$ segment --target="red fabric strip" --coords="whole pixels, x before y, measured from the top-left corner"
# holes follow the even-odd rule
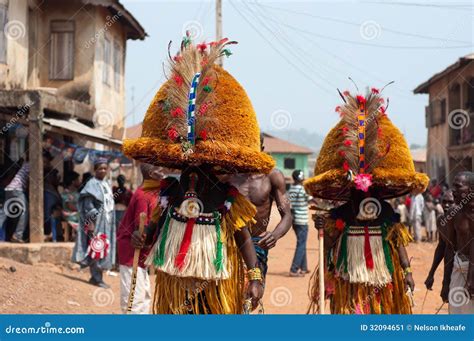
[[[366,265],[368,269],[373,269],[374,267],[373,257],[370,244],[370,239],[368,226],[364,226],[365,236],[364,246]]]
[[[189,249],[190,243],[191,245],[191,240],[193,229],[193,227],[195,223],[195,218],[190,218],[187,222],[185,231],[181,245],[178,253],[175,259],[175,266],[181,270],[183,269],[185,257]]]

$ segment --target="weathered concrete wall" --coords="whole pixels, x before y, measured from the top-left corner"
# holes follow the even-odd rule
[[[58,265],[66,265],[71,263],[72,250],[74,246],[74,243],[36,243],[22,244],[0,243],[0,257],[12,259],[19,262],[32,265],[40,263],[48,263]]]
[[[101,7],[97,7],[95,25],[96,38],[95,47],[94,74],[92,102],[95,106],[97,111],[96,121],[101,121],[96,125],[111,135],[114,130],[119,130],[124,128],[125,103],[125,87],[124,75],[126,42],[124,29],[120,24],[118,14],[114,16],[106,9]],[[104,61],[104,46],[106,37],[111,42],[111,46],[118,44],[122,52],[121,57],[120,87],[117,91],[114,84],[115,78],[113,63],[107,65]],[[103,68],[107,68],[110,76],[110,85],[105,83],[103,77]],[[114,135],[115,138],[122,138],[122,136]]]
[[[100,6],[84,5],[80,0],[15,0],[8,2],[8,19],[17,25],[11,29],[15,39],[8,39],[7,56],[7,64],[0,64],[0,89],[28,89],[40,87],[58,88],[58,95],[74,99],[87,101],[96,108],[96,115],[89,119],[95,123],[96,128],[100,129],[110,134],[114,133],[114,138],[121,138],[124,126],[125,104],[125,94],[124,75],[126,44],[126,34],[120,18],[122,13],[112,14],[107,8]],[[74,41],[73,80],[68,80],[49,79],[51,44],[50,38],[51,24],[53,20],[66,20],[75,22]],[[113,62],[114,46],[118,46],[120,53],[120,71],[117,76],[114,72]],[[104,43],[106,37],[111,43],[111,63],[104,63]],[[110,84],[104,83],[103,74],[103,68],[107,68],[110,76]],[[115,79],[118,75],[119,86],[115,87]],[[0,2],[7,3],[7,0],[0,0]],[[84,93],[88,95],[79,98]]]
[[[38,64],[40,79],[40,85],[43,87],[49,87],[58,88],[70,82],[75,82],[79,79],[90,84],[92,80],[92,69],[94,57],[94,53],[93,49],[88,49],[84,47],[89,39],[94,36],[94,19],[95,7],[91,6],[84,6],[79,0],[73,0],[65,2],[60,0],[50,0],[42,3],[40,7],[41,11],[40,18],[40,24],[38,28],[38,44],[39,48],[37,52],[41,57]],[[50,25],[52,20],[69,20],[74,21],[75,26],[74,43],[74,80],[49,80],[49,74],[50,48]]]
[[[28,0],[16,0],[12,1],[0,0],[0,3],[8,4],[7,23],[4,30],[6,34],[7,45],[6,64],[0,63],[0,89],[25,89],[27,82],[28,56]]]

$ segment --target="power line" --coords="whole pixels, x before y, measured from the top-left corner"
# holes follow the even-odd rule
[[[326,53],[332,57],[339,60],[345,64],[350,66],[352,68],[357,70],[365,75],[369,75],[381,83],[386,84],[388,80],[383,80],[373,73],[369,71],[363,69],[356,65],[355,65],[333,53],[325,49],[318,44],[311,38],[312,45],[314,45],[319,49]],[[407,96],[406,91],[396,86],[393,87],[398,91],[401,96],[412,101],[414,100],[413,96]],[[346,82],[348,74],[344,73],[339,68],[333,67],[329,64],[324,64],[329,68],[345,76]],[[285,31],[279,29],[284,35],[288,36]],[[299,46],[295,46],[295,48],[302,51],[302,50]],[[303,56],[306,56],[307,51],[303,51]],[[258,3],[255,4],[258,6],[263,7]],[[281,24],[279,21],[279,25]],[[262,11],[259,12],[262,13]],[[370,78],[365,78],[368,79]],[[412,91],[407,91],[410,92]]]
[[[285,23],[280,23],[289,28],[311,36],[314,36],[325,39],[335,41],[356,45],[381,48],[402,49],[422,49],[426,50],[431,49],[443,49],[466,48],[472,48],[472,45],[448,46],[407,46],[378,44],[374,44],[366,42],[360,42],[339,38],[329,36],[310,31],[299,28]],[[265,18],[272,21],[276,21],[275,20],[266,16]]]
[[[231,5],[237,12],[257,33],[263,39],[267,42],[270,47],[294,68],[304,77],[310,81],[316,86],[322,90],[329,94],[333,94],[334,93],[330,91],[325,88],[316,82],[314,79],[307,75],[307,74],[304,70],[300,69],[297,65],[293,63],[293,61],[279,51],[256,27],[251,21],[247,19],[245,15],[239,10],[237,6],[234,5],[233,1],[228,1]]]
[[[363,1],[363,3],[381,5],[387,5],[419,7],[431,8],[435,8],[461,11],[464,9],[472,9],[474,8],[472,4],[465,3],[455,4],[432,3],[415,3],[386,1],[380,2],[382,1]]]
[[[260,2],[256,1],[260,6],[271,9],[292,13],[299,15],[310,17],[317,19],[322,20],[339,23],[359,27],[361,27],[361,24],[354,22],[338,18],[329,17],[321,16],[303,12],[272,6],[266,5],[261,4]],[[383,26],[383,31],[389,32],[395,34],[414,37],[428,40],[448,42],[453,42],[466,44],[470,44],[471,42],[461,40],[451,39],[446,39],[439,37],[427,36],[419,34],[407,32],[400,31],[384,27]]]
[[[292,55],[304,66],[309,70],[315,72],[317,76],[333,86],[335,89],[338,85],[333,84],[329,79],[319,73],[316,73],[314,69],[314,64],[312,60],[305,60],[306,56],[304,50],[302,54],[298,54],[298,51],[301,51],[301,48],[293,43],[290,39],[286,39],[286,38],[283,34],[281,35],[276,34],[274,29],[268,27],[266,23],[258,16],[258,13],[254,12],[252,8],[244,1],[243,3],[247,8],[251,15],[253,15],[255,19],[259,21],[262,26],[274,36],[276,40],[277,40],[282,44],[284,49]]]

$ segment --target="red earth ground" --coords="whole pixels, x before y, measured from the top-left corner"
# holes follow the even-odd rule
[[[99,289],[87,283],[89,276],[87,269],[81,271],[71,267],[61,267],[48,264],[30,265],[23,264],[4,258],[0,258],[0,313],[27,314],[120,314],[119,297],[119,277],[105,274],[105,281],[112,286],[109,290]],[[311,274],[299,278],[287,277],[293,255],[296,242],[295,235],[291,229],[288,234],[270,251],[269,260],[269,268],[263,305],[266,314],[306,314],[309,301],[307,293]],[[408,252],[412,260],[412,268],[416,286],[414,294],[415,302],[414,313],[435,314],[442,305],[439,314],[447,314],[447,305],[443,305],[439,295],[441,287],[442,271],[442,263],[436,274],[433,290],[427,293],[423,283],[429,270],[436,245],[428,243],[412,244],[408,247]],[[316,267],[318,259],[318,244],[316,231],[311,224],[308,241],[308,260],[311,270]],[[274,215],[270,227],[276,224]],[[422,311],[423,301],[426,295],[426,300]]]

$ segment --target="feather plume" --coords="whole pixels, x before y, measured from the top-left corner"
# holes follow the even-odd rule
[[[360,95],[356,96],[349,94],[345,94],[345,104],[340,108],[342,120],[344,124],[342,130],[344,140],[339,150],[339,154],[344,158],[344,168],[347,168],[355,174],[360,174],[359,153],[359,123],[358,116],[360,113],[361,103],[365,110],[365,142],[364,146],[365,162],[365,168],[364,173],[370,173],[376,166],[379,161],[386,155],[386,151],[389,147],[383,145],[383,139],[379,138],[379,120],[383,113],[381,109],[382,104],[378,93],[373,91],[368,91],[365,97]]]
[[[188,35],[183,40],[181,44],[181,48],[177,55],[173,57],[170,52],[171,42],[168,47],[170,78],[170,85],[167,89],[166,100],[162,102],[163,107],[163,111],[169,115],[168,125],[168,129],[174,128],[178,134],[177,140],[182,142],[186,141],[187,133],[187,121],[186,114],[188,110],[189,94],[193,79],[196,74],[200,72],[200,81],[197,87],[195,113],[205,113],[206,110],[200,110],[201,105],[209,106],[212,101],[213,90],[218,84],[217,74],[215,71],[214,66],[217,59],[230,53],[225,47],[236,42],[225,39],[207,44],[204,43],[196,45],[192,43]],[[212,131],[212,125],[208,122],[212,119],[203,114],[196,118],[196,135],[199,136],[201,131],[206,131],[207,134]],[[178,107],[185,115],[173,115]],[[202,81],[206,78],[206,82]]]

